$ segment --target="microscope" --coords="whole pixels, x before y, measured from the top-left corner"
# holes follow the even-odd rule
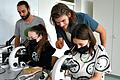
[[[10,54],[13,49],[13,45],[11,43],[15,37],[16,36],[12,36],[8,41],[7,40],[5,45],[0,47],[0,62],[2,65],[3,66],[10,64],[8,62],[8,60],[10,58],[8,58]]]
[[[53,68],[52,75],[52,80],[71,80],[71,79],[68,73],[66,73],[66,70],[68,70],[69,72],[70,68],[72,68],[70,69],[75,68],[79,66],[71,61],[74,59],[72,59],[74,52],[74,48],[75,50],[76,46],[74,46],[69,50],[65,51],[64,55],[62,57],[57,60]]]
[[[14,71],[22,70],[23,68],[27,66],[25,62],[20,60],[19,57],[25,54],[26,54],[26,47],[28,43],[28,40],[25,40],[24,42],[20,44],[21,45],[12,50],[9,56],[9,61],[10,69]]]
[[[22,70],[23,66],[24,68],[26,64],[24,63],[26,62],[20,62],[19,60],[19,56],[18,58],[17,54],[24,54],[26,49],[25,50],[25,46],[18,46],[20,47],[16,47],[10,54],[9,57],[9,61],[10,69],[14,71]]]

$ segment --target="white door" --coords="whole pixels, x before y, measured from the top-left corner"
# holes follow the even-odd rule
[[[120,0],[114,0],[114,21],[113,25],[114,23],[113,27],[114,25],[113,30],[113,45],[112,58],[112,72],[117,75],[120,75],[120,69],[119,71],[120,65],[120,61],[119,63],[120,59],[120,7],[119,9],[120,5]]]

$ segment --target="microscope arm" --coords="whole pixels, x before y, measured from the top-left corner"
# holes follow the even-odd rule
[[[12,45],[0,48],[0,53],[4,52],[8,52],[6,51],[13,46],[10,46]]]
[[[21,49],[25,49],[25,46],[21,46],[17,47],[10,53],[9,58],[9,62],[10,68],[14,70],[18,68],[18,63],[19,65],[18,61],[18,57],[16,57],[16,55],[17,51]]]
[[[58,59],[53,68],[52,75],[52,80],[66,80],[64,74],[64,70],[62,73],[61,70],[61,66],[62,66],[64,61],[68,58],[72,58],[72,55],[63,55],[62,57]],[[67,78],[67,80],[68,80],[68,79]]]

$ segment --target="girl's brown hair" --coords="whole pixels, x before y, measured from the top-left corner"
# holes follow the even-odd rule
[[[89,53],[92,54],[92,52],[96,43],[96,38],[95,38],[93,33],[90,27],[84,24],[78,24],[74,27],[76,28],[73,30],[71,38],[73,44],[73,39],[75,38],[85,40],[89,40],[90,43],[89,48]]]
[[[45,46],[50,45],[49,43],[48,45],[48,36],[45,26],[44,26],[40,24],[38,25],[36,25],[30,28],[29,31],[33,31],[37,33],[35,34],[38,34],[38,36],[42,35],[42,39],[38,42],[38,44],[35,48],[36,51],[39,55],[40,57],[41,52],[44,52],[45,50]]]

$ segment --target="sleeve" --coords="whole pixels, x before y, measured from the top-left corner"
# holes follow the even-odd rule
[[[91,17],[86,14],[85,13],[83,22],[89,26],[90,26],[90,27],[94,32],[96,30],[98,26],[98,22],[97,22]]]
[[[64,37],[62,36],[63,32],[62,34],[63,30],[59,27],[55,26],[57,37],[57,38]]]
[[[56,50],[49,42],[46,44],[46,50],[49,54],[50,56],[54,54]]]
[[[45,22],[44,22],[43,18],[36,16],[35,15],[36,20],[35,18],[34,24],[37,25],[35,24],[40,24],[44,26],[45,26]]]
[[[76,13],[77,18],[78,22],[78,23],[82,24],[86,24],[88,26],[93,30],[91,31],[95,31],[96,30],[98,26],[98,22],[93,19],[92,17],[87,14],[83,13]]]
[[[41,18],[40,19],[40,25],[41,23],[44,27],[45,25],[44,20]]]
[[[95,68],[96,68],[96,71],[98,71],[106,73],[110,73],[111,71],[111,66],[110,62],[109,57],[105,49],[102,45],[98,45],[98,49],[100,49],[98,51],[97,60]]]
[[[15,36],[20,36],[20,29],[19,22],[17,20],[15,27],[15,34],[14,32]]]

